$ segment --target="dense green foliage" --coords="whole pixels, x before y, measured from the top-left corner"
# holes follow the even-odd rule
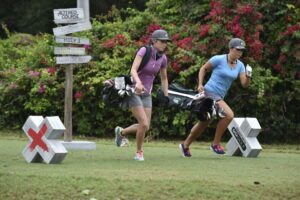
[[[189,88],[195,89],[197,85],[197,77],[198,71],[202,64],[214,54],[228,53],[228,40],[232,37],[240,37],[246,41],[248,50],[242,61],[252,66],[254,75],[249,89],[242,89],[238,81],[235,82],[225,100],[231,105],[236,117],[257,117],[263,129],[259,139],[264,142],[299,142],[300,126],[300,68],[299,64],[300,56],[300,42],[299,6],[296,1],[283,1],[277,2],[270,0],[259,3],[253,0],[249,1],[231,1],[227,0],[211,1],[199,1],[166,0],[158,1],[152,0],[147,3],[147,9],[143,12],[132,9],[120,10],[114,8],[105,16],[99,16],[93,20],[93,30],[74,35],[91,38],[92,43],[91,47],[86,47],[93,60],[88,64],[75,66],[74,75],[74,96],[73,119],[75,133],[79,134],[103,136],[112,136],[113,127],[117,125],[125,126],[132,122],[134,118],[129,118],[128,112],[118,109],[106,108],[101,100],[102,82],[108,78],[128,73],[134,54],[138,47],[148,42],[150,33],[159,28],[165,28],[172,37],[172,43],[169,44],[167,53],[169,60],[168,74],[170,82],[176,81]],[[7,29],[8,39],[0,41],[0,90],[1,94],[0,101],[1,112],[0,119],[0,126],[8,128],[20,128],[28,115],[56,115],[63,116],[64,96],[64,66],[55,65],[53,58],[53,36],[46,34],[35,36],[20,34],[10,34]],[[152,128],[148,134],[157,137],[179,137],[188,133],[196,118],[188,112],[155,108],[153,112]],[[211,137],[214,123],[209,131]]]

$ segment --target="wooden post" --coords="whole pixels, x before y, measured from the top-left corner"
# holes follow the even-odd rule
[[[77,0],[77,8],[83,8],[85,20],[86,22],[90,21],[90,11],[89,6],[90,8],[89,4],[89,0]]]
[[[91,24],[89,20],[90,17],[89,12],[89,0],[77,0],[77,8],[59,9],[54,9],[54,20],[55,24],[73,24],[71,25],[61,26],[53,28],[53,32],[56,37],[56,43],[70,44],[66,47],[54,47],[54,55],[61,55],[55,57],[56,61],[56,64],[65,65],[65,91],[64,114],[64,123],[65,127],[64,140],[63,144],[70,149],[95,149],[97,145],[93,142],[86,142],[82,141],[76,142],[72,141],[72,115],[73,93],[73,69],[76,65],[74,64],[87,63],[90,61],[92,57],[86,54],[85,49],[81,47],[72,47],[71,43],[72,44],[90,45],[89,39],[85,38],[72,37],[72,33],[88,30],[92,28]]]
[[[65,129],[64,140],[66,142],[71,142],[72,140],[72,112],[73,94],[73,64],[68,64],[70,65],[66,65],[66,69],[65,92],[65,98],[64,117],[64,123],[66,130]]]
[[[73,72],[74,64],[68,64],[67,63],[65,71],[66,70],[65,90],[64,121],[65,128],[66,128],[64,136],[64,141],[67,142],[72,142],[72,115],[73,93]],[[54,34],[57,36],[68,34],[79,31],[84,30],[90,29],[91,27],[89,20],[90,16],[89,9],[89,0],[77,0],[77,8],[81,8],[83,9],[84,17],[84,22],[87,22],[68,26],[56,28],[53,29]],[[60,18],[60,10],[56,10],[58,11],[54,11],[54,13],[57,12],[57,16],[54,14],[57,19],[56,23],[64,23],[68,22],[61,19]],[[57,54],[62,54],[62,52],[57,52]],[[66,54],[70,54],[70,52],[66,52]],[[81,13],[80,11],[76,11],[76,12]],[[62,10],[61,13],[65,13]],[[74,63],[74,60],[73,62],[70,63]]]

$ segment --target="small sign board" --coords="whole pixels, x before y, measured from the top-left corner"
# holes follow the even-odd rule
[[[66,9],[54,9],[54,22],[57,24],[63,24],[74,23],[83,22],[84,20],[84,12],[82,8],[70,8]]]
[[[54,54],[57,55],[85,55],[85,48],[81,47],[54,47]]]
[[[78,24],[64,26],[53,28],[53,32],[55,36],[62,36],[68,34],[77,32],[91,29],[92,27],[90,22],[88,21],[89,22],[81,23],[76,23]]]
[[[93,57],[89,56],[59,56],[61,57],[56,57],[56,64],[66,64],[83,63],[88,63],[91,59]]]
[[[257,139],[257,136],[261,130],[261,128],[256,118],[234,118],[229,125],[228,128],[232,136],[232,137],[229,141],[226,146],[227,148],[227,155],[234,156],[255,157],[257,157],[260,152],[261,152],[262,148]]]
[[[71,36],[59,36],[55,38],[55,42],[58,43],[73,44],[78,44],[89,45],[90,43],[89,39],[87,38],[69,37]]]

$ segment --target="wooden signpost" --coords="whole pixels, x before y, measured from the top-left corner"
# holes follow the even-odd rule
[[[92,56],[85,55],[85,48],[81,47],[72,47],[71,45],[89,45],[90,43],[89,39],[85,38],[81,38],[69,36],[65,35],[81,31],[88,30],[92,28],[89,18],[89,0],[77,0],[77,8],[59,9],[54,9],[54,22],[57,24],[72,24],[53,28],[53,32],[56,37],[55,38],[56,43],[64,44],[68,44],[70,46],[64,47],[54,47],[54,55],[66,55],[64,56],[56,56],[56,64],[65,65],[66,71],[65,94],[64,124],[66,129],[64,136],[64,145],[72,148],[70,143],[72,143],[72,114],[73,92],[73,69],[75,66],[75,64],[83,63],[87,63],[91,60]],[[96,149],[95,143],[93,143],[84,149]],[[80,150],[84,148],[79,147]]]
[[[64,35],[73,33],[82,31],[91,29],[92,27],[90,22],[85,22],[83,23],[78,23],[73,25],[69,25],[55,28],[53,28],[53,32],[55,36],[62,36]]]
[[[73,64],[86,63],[90,61],[91,60],[91,56],[62,56],[60,57],[56,57],[56,63],[59,64]]]
[[[55,47],[54,50],[54,54],[57,55],[85,55],[85,48],[81,47]],[[56,63],[59,64],[64,64],[62,63]]]
[[[55,42],[58,43],[73,44],[77,44],[90,45],[90,42],[88,38],[71,37],[69,37],[71,36],[59,36],[55,38]]]
[[[54,22],[57,24],[64,24],[75,23],[79,23],[84,21],[84,12],[82,8],[71,8],[67,9],[54,9]]]

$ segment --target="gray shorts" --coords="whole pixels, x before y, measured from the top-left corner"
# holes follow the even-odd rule
[[[142,106],[146,108],[152,108],[152,99],[151,95],[147,94],[143,94],[139,96],[135,94],[130,95],[132,96],[127,96],[124,100],[122,106],[124,109],[133,107],[138,106]]]
[[[224,99],[220,96],[216,94],[211,92],[205,91],[205,97],[208,97],[216,101],[216,102],[221,100]]]

